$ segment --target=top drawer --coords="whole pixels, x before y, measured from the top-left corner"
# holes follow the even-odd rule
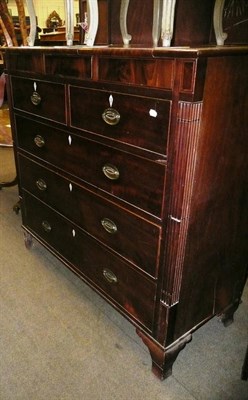
[[[11,77],[13,97],[13,102],[14,108],[48,119],[64,124],[66,123],[65,110],[65,85],[61,84],[29,79],[15,77]]]
[[[104,91],[72,86],[70,87],[71,117],[71,126],[88,131],[114,139],[137,147],[144,148],[162,154],[166,154],[167,139],[170,117],[171,102],[167,100],[163,100],[155,98],[148,98],[140,96],[129,95],[108,91]]]
[[[6,64],[8,71],[27,71],[33,73],[33,72],[38,73],[44,73],[44,68],[43,57],[42,53],[32,52],[27,52],[22,48],[15,48],[14,52],[9,52],[9,51],[5,53],[5,58]],[[35,49],[36,47],[31,48]],[[32,49],[30,48],[29,48],[30,51]]]

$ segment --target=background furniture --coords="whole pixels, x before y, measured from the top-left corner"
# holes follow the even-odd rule
[[[61,46],[66,45],[65,30],[65,28],[61,29],[59,29],[56,31],[46,33],[42,34],[39,35],[40,39],[40,45],[43,46],[56,46],[60,45]],[[79,44],[79,28],[75,27],[74,34],[74,45]]]

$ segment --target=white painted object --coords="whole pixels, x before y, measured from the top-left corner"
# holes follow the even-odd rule
[[[227,34],[223,32],[223,12],[225,0],[216,0],[215,3],[213,19],[214,29],[217,45],[222,46],[224,45],[224,41],[226,40],[227,36]]]
[[[162,0],[153,0],[153,25],[152,32],[153,46],[156,47],[157,47],[161,32],[161,26],[162,12],[161,14],[162,6]]]
[[[96,0],[87,0],[87,18],[89,22],[88,30],[85,33],[85,38],[84,43],[88,46],[90,47],[94,45],[95,40],[98,28],[99,20],[98,1]]]
[[[176,0],[163,0],[162,9],[162,25],[161,30],[162,46],[164,47],[168,47],[171,45],[171,41],[173,36],[174,25],[175,11]]]
[[[29,35],[27,39],[28,46],[33,47],[35,42],[37,27],[36,14],[34,6],[33,0],[26,0],[26,3],[29,16],[30,20],[30,30]]]
[[[127,15],[129,4],[129,0],[121,0],[120,17],[120,27],[122,38],[124,45],[128,46],[130,42],[132,38],[132,37],[127,31]]]
[[[68,46],[72,46],[73,45],[74,35],[74,4],[73,0],[65,0],[65,15],[66,35],[66,43]]]
[[[162,46],[167,47],[171,46],[171,41],[173,36],[174,26],[175,12],[176,0],[153,0],[153,26],[152,31],[153,47],[157,47],[160,36],[162,40]]]

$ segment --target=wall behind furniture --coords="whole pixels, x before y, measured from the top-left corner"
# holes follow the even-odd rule
[[[53,0],[51,3],[51,0],[33,0],[36,12],[36,14],[38,18],[38,24],[40,28],[45,28],[46,26],[46,21],[49,15],[54,11],[56,11],[59,15],[63,22],[65,19],[65,4],[64,0]],[[15,0],[9,0],[8,3],[8,7],[11,11],[11,14],[14,16],[18,15],[17,13],[17,9]],[[74,0],[74,9],[75,23],[76,25],[76,16],[75,16],[78,12],[79,8],[79,2],[78,0]],[[27,16],[28,16],[28,14],[26,6],[25,7],[25,11]]]

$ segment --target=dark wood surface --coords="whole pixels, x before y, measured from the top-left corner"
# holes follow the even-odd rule
[[[18,118],[17,122],[17,126],[19,134],[18,139],[18,147],[27,152],[31,153],[36,157],[50,165],[56,165],[58,169],[65,171],[83,181],[101,190],[109,193],[113,196],[128,202],[156,216],[161,217],[161,207],[163,195],[163,186],[165,171],[164,163],[159,163],[149,159],[136,156],[129,152],[123,152],[112,147],[101,144],[96,141],[85,139],[73,134],[71,135],[71,145],[68,144],[68,133],[41,124]],[[103,174],[102,167],[109,164],[117,168],[119,172],[119,178],[115,180],[109,179]],[[36,146],[34,139],[38,137],[45,141],[43,147]],[[63,153],[63,157],[59,156]],[[142,173],[146,170],[146,174]],[[145,186],[146,190],[142,190]]]
[[[166,157],[166,147],[170,116],[171,101],[163,100],[156,98],[145,98],[140,96],[120,94],[121,93],[108,90],[95,90],[91,91],[90,89],[73,86],[70,90],[71,113],[70,117],[72,126],[83,131],[89,131],[98,136],[100,135],[112,140],[132,145],[144,149],[151,150]],[[102,115],[105,110],[109,108],[109,99],[111,95],[113,99],[113,106],[120,116],[119,122],[115,125],[109,125],[104,122]],[[152,118],[147,110],[155,110],[158,114],[156,118]],[[130,117],[130,108],[134,111]],[[82,112],[86,118],[81,118]],[[139,124],[142,119],[144,124]]]
[[[73,224],[56,212],[28,194],[24,195],[24,209],[26,210],[23,220],[26,229],[35,235],[35,237],[48,247],[71,267],[73,271],[80,275],[82,279],[86,279],[88,283],[92,285],[106,297],[122,311],[144,326],[151,331],[152,327],[154,309],[155,285],[151,280],[142,275],[135,269],[108,250],[107,248],[102,246],[89,236],[84,234],[78,226]],[[104,270],[112,271],[117,281],[112,283],[104,278]]]
[[[112,202],[107,200],[102,195],[98,195],[81,185],[75,183],[73,177],[67,178],[57,174],[40,164],[35,162],[24,156],[19,155],[20,171],[21,186],[45,203],[49,203],[52,207],[79,226],[85,231],[127,259],[136,266],[154,277],[157,275],[157,268],[158,246],[160,238],[160,226],[143,219]],[[106,218],[111,221],[116,225],[116,233],[106,231],[102,225],[102,220]],[[125,235],[131,226],[130,235]],[[149,246],[143,246],[143,243],[149,243]],[[135,238],[140,237],[139,243]]]
[[[210,47],[184,49],[102,47],[90,48],[59,48],[6,49],[7,76],[24,230],[39,241],[132,322],[151,353],[154,374],[163,379],[171,373],[173,363],[181,350],[191,339],[192,332],[215,315],[220,315],[226,326],[230,322],[241,298],[247,267],[248,186],[247,177],[248,162],[247,153],[247,93],[248,47]],[[120,121],[112,126],[103,121],[102,115],[105,109],[112,106],[120,113]],[[106,232],[101,222],[104,218],[118,229],[113,233]],[[32,102],[34,90],[42,100],[36,105]],[[63,69],[63,59],[72,61],[71,67]],[[113,95],[113,105],[109,103],[109,95]],[[104,174],[106,164],[110,177]]]

